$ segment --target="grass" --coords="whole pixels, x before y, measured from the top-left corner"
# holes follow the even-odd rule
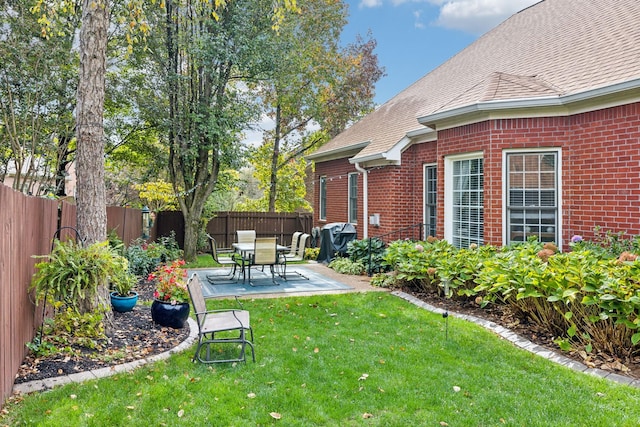
[[[570,370],[517,348],[478,326],[456,318],[448,318],[448,335],[443,317],[418,308],[390,294],[373,293],[246,300],[244,305],[251,313],[255,336],[257,363],[209,366],[191,363],[193,349],[133,372],[26,396],[21,402],[4,405],[10,411],[0,424],[52,426],[152,425],[269,426],[441,426],[532,426],[636,426],[640,417],[640,390]],[[210,300],[209,304],[219,306],[232,302]]]

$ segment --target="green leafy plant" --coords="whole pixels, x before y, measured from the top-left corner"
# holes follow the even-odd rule
[[[116,253],[109,245],[107,241],[95,243],[87,247],[83,247],[72,241],[56,242],[52,253],[48,256],[39,256],[47,260],[36,263],[36,270],[30,287],[35,290],[37,302],[47,298],[51,301],[61,301],[68,307],[80,312],[86,305],[87,300],[96,296],[99,285],[108,286],[111,280],[123,285],[127,284],[129,279],[127,275],[127,260]]]
[[[350,241],[347,245],[347,253],[352,261],[362,263],[368,270],[370,267],[370,273],[385,271],[386,267],[382,260],[384,260],[385,246],[384,242],[378,238],[366,238],[368,239]]]
[[[170,236],[163,236],[159,238],[154,242],[147,242],[143,239],[135,239],[126,250],[125,255],[129,262],[129,268],[132,274],[141,277],[147,277],[150,272],[157,268],[160,264],[169,262],[182,258],[182,252],[175,238],[175,233],[171,232]]]
[[[320,248],[305,248],[304,259],[311,260],[316,260],[318,257],[320,250]]]
[[[379,273],[375,274],[371,277],[370,284],[373,286],[385,288],[392,288],[397,286],[398,282],[397,276],[395,272],[389,272],[385,273]]]
[[[365,273],[365,268],[363,264],[359,262],[353,262],[350,258],[344,257],[339,257],[333,259],[328,265],[329,268],[331,268],[337,272],[342,274],[357,275],[361,275]]]

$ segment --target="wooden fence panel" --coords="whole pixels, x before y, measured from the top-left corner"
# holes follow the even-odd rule
[[[107,208],[107,228],[108,232],[115,230],[119,238],[127,245],[128,245],[134,240],[142,236],[142,211],[138,209],[127,208],[123,207],[111,206]]]
[[[276,236],[279,244],[290,245],[293,232],[298,231],[310,233],[313,225],[312,213],[278,213],[256,212],[227,212],[216,212],[206,227],[206,231],[215,238],[219,247],[229,248],[235,240],[236,231],[245,229],[256,230],[256,237],[269,237]],[[164,211],[158,213],[156,223],[158,236],[168,236],[173,231],[179,246],[183,248],[184,238],[184,222],[181,211]]]
[[[50,248],[50,238],[57,226],[57,201],[26,196],[0,184],[0,232],[2,237],[0,241],[0,344],[0,384],[3,401],[11,392],[14,377],[26,354],[25,343],[32,340],[39,323],[32,295],[28,290],[37,260],[34,255],[48,255]]]
[[[35,268],[35,263],[40,261],[34,255],[46,255],[50,253],[54,234],[59,227],[76,227],[76,206],[70,203],[27,196],[0,183],[0,406],[11,393],[14,377],[26,354],[25,344],[32,340],[42,321],[43,313],[41,308],[34,305],[34,295],[29,293],[29,288]],[[108,209],[108,223],[122,231],[125,243],[141,235],[141,211],[136,209],[118,208],[114,210]],[[65,228],[60,234],[60,239],[75,238],[75,231]]]

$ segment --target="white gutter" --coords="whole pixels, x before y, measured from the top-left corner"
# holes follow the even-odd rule
[[[363,175],[363,235],[363,239],[368,238],[368,174],[367,170],[361,167],[359,162],[354,164],[357,171],[361,172]]]

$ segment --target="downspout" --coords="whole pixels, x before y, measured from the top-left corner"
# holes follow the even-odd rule
[[[363,239],[368,238],[368,174],[367,170],[360,166],[360,163],[355,163],[354,165],[357,171],[363,173],[363,225],[364,223],[363,230]]]

